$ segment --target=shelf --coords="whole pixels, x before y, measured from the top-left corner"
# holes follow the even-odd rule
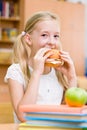
[[[2,10],[0,10],[0,84],[4,83],[4,81],[3,80],[6,73],[7,69],[12,63],[12,55],[11,51],[13,51],[13,47],[15,40],[17,36],[23,29],[22,29],[24,26],[24,4],[25,0],[0,0],[0,6]],[[3,5],[7,5],[5,7],[1,6]]]
[[[0,40],[0,44],[3,43],[11,43],[15,42],[8,39],[4,40]]]
[[[16,22],[20,21],[20,17],[7,17],[9,18],[4,17],[0,17],[0,20],[5,21],[18,21]]]
[[[6,65],[4,66],[8,65],[11,65],[11,62],[10,61],[6,62],[8,61],[4,62],[0,62],[0,65]]]

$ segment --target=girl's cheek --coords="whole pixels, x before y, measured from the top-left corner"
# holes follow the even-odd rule
[[[44,42],[40,42],[39,45],[39,47],[44,47],[45,45],[45,43]]]
[[[40,44],[41,42],[41,45],[46,45],[47,44],[47,40],[41,40]]]

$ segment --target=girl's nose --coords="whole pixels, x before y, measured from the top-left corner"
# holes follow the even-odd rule
[[[48,47],[49,45],[52,49],[56,47],[56,44],[50,43],[48,43]]]
[[[56,44],[55,40],[52,38],[50,38],[48,42],[48,45],[52,47],[50,48],[55,48]]]

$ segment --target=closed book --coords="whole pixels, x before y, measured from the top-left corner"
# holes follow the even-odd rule
[[[20,123],[18,129],[19,130],[82,130],[82,128],[66,128],[56,127],[52,127],[48,126],[46,127],[36,126],[30,125],[25,122],[26,123]]]
[[[0,16],[2,16],[3,5],[2,2],[4,1],[0,0]]]
[[[11,63],[12,57],[12,51],[13,53],[12,49],[0,49],[0,64],[6,63],[5,64]]]
[[[20,107],[20,111],[25,112],[53,112],[66,113],[71,113],[76,114],[87,113],[87,106],[85,105],[81,107],[71,107],[67,105],[38,105],[35,104],[31,105],[21,105]]]
[[[87,114],[67,114],[69,113],[65,114],[64,114],[56,112],[55,113],[51,112],[30,112],[26,113],[24,117],[25,117],[26,120],[46,120],[61,121],[65,121],[68,122],[66,121],[71,122],[87,122]]]
[[[63,128],[87,128],[87,122],[78,123],[76,122],[62,122],[54,121],[50,121],[36,120],[30,120],[26,122],[28,127],[32,126],[37,127],[45,127],[43,128],[48,127],[55,127],[53,128],[57,127],[60,128],[58,127]]]

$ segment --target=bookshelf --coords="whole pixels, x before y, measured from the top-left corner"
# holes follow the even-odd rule
[[[23,24],[24,19],[23,21],[24,16],[23,12],[24,8],[24,0],[0,0],[0,85],[6,84],[4,82],[4,78],[6,71],[8,67],[11,63],[12,55],[12,49],[15,39],[15,38],[22,30],[24,23]]]

